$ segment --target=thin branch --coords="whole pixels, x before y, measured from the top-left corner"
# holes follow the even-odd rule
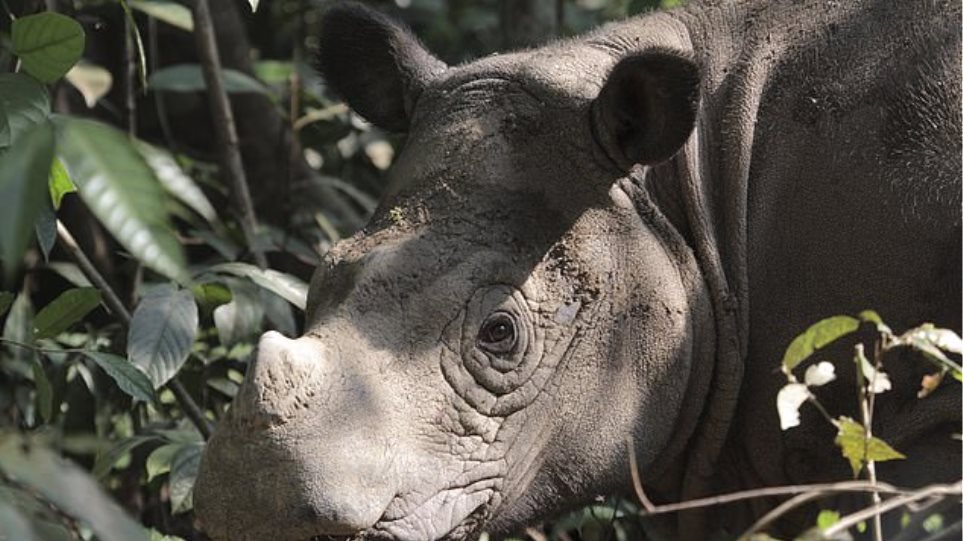
[[[80,268],[83,273],[101,292],[108,307],[120,320],[124,328],[129,328],[131,320],[131,314],[113,289],[83,252],[67,228],[57,219],[57,232],[60,243]],[[172,378],[166,385],[173,393],[185,414],[195,425],[198,430],[206,439],[210,437],[212,431],[210,423],[203,415],[202,411],[190,395],[178,380]]]
[[[630,472],[634,490],[636,495],[646,512],[652,514],[656,514],[656,507],[646,495],[642,486],[635,450],[634,441],[631,437],[627,439],[630,463]]]
[[[872,517],[881,515],[891,510],[934,496],[960,496],[963,489],[963,481],[947,485],[932,485],[891,498],[879,505],[875,504],[858,512],[848,515],[832,526],[822,532],[823,539],[833,539],[844,531]]]
[[[764,529],[776,520],[792,510],[812,500],[820,499],[828,495],[824,492],[808,492],[800,494],[782,503],[768,512],[760,518],[747,530],[739,537],[737,541],[745,541],[749,539],[756,533]]]
[[[248,245],[258,266],[262,268],[267,268],[266,258],[256,238],[258,225],[242,163],[237,132],[228,96],[224,86],[221,65],[209,3],[205,0],[191,0],[195,28],[196,44],[207,89],[219,150],[221,166],[231,185],[232,191],[239,213],[241,227]]]

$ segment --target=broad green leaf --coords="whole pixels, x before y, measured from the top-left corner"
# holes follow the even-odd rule
[[[181,29],[191,32],[194,28],[193,17],[191,11],[186,7],[172,1],[158,0],[128,0],[130,7],[139,10],[156,19]]]
[[[141,445],[148,442],[157,440],[157,436],[143,435],[121,439],[104,452],[98,454],[91,472],[96,478],[102,478],[110,472],[120,459]]]
[[[216,222],[218,218],[214,207],[192,178],[183,172],[180,166],[167,151],[138,140],[135,146],[147,163],[153,170],[157,178],[165,189],[203,217],[209,222]]]
[[[206,84],[199,64],[177,64],[154,71],[149,78],[148,83],[149,88],[155,91],[191,92],[206,91]],[[231,93],[257,93],[270,94],[270,90],[261,82],[248,75],[238,71],[229,69],[223,69],[222,74],[225,91]]]
[[[254,71],[258,78],[266,83],[279,85],[288,83],[294,72],[294,67],[293,63],[274,60],[264,60],[254,63]]]
[[[35,357],[32,366],[32,370],[35,387],[37,408],[41,415],[43,421],[48,423],[52,420],[53,410],[53,395],[50,382],[42,363],[39,357]]]
[[[54,138],[53,130],[48,122],[42,122],[18,139],[0,158],[0,254],[7,280],[13,276],[34,234],[34,224],[46,202],[47,193],[46,184],[53,158]]]
[[[63,198],[68,193],[76,192],[76,188],[70,178],[63,164],[59,158],[54,158],[48,178],[48,183],[51,199],[54,209],[59,209]]]
[[[21,292],[14,301],[4,323],[3,332],[3,338],[23,344],[31,344],[33,339],[33,328],[34,310],[27,293]],[[13,359],[19,362],[31,362],[35,356],[34,349],[10,346]]]
[[[169,472],[170,470],[172,461],[177,452],[187,444],[180,443],[173,443],[163,445],[153,450],[146,460],[147,481],[149,482],[158,476]]]
[[[100,304],[101,295],[98,289],[92,288],[76,288],[65,291],[38,313],[34,321],[34,338],[38,339],[54,337],[67,329]]]
[[[60,124],[62,128],[59,144],[60,156],[86,204],[121,244],[140,261],[162,275],[183,282],[188,281],[182,248],[170,228],[164,204],[166,197],[152,171],[137,152],[126,135],[102,123],[73,118],[62,118]]]
[[[9,504],[0,497],[0,539],[15,541],[35,541],[37,538],[34,533],[27,518],[14,506]]]
[[[18,73],[5,73],[0,75],[0,150],[7,148],[22,135],[31,131],[35,125],[47,119],[50,113],[50,103],[48,94],[45,86],[32,77]]]
[[[88,108],[94,108],[100,99],[108,94],[113,84],[112,74],[104,67],[81,61],[67,72],[65,78],[82,96]]]
[[[840,512],[833,510],[821,510],[817,517],[817,525],[820,530],[824,530],[829,528],[839,522],[840,518]]]
[[[0,437],[0,469],[9,472],[15,472],[19,482],[37,492],[65,513],[86,523],[100,541],[148,541],[142,526],[128,517],[122,509],[112,501],[93,478],[81,469],[45,448],[25,440],[17,434],[7,433]]]
[[[77,287],[92,287],[91,283],[76,264],[72,263],[55,261],[47,263],[46,267],[55,272],[68,282]]]
[[[130,361],[148,375],[156,390],[176,375],[178,371],[187,359],[197,333],[198,319],[197,306],[190,290],[179,290],[168,284],[153,287],[140,301],[133,315],[128,334],[127,353]]]
[[[122,357],[108,353],[89,351],[84,351],[84,355],[92,360],[106,372],[117,384],[120,389],[132,397],[145,402],[151,402],[154,398],[154,390],[150,380],[141,370],[126,359]]]
[[[280,296],[303,311],[306,303],[308,285],[298,278],[281,272],[269,269],[261,269],[253,265],[237,262],[217,265],[208,269],[214,272],[226,273],[248,278],[260,286]]]
[[[57,239],[57,224],[55,212],[51,204],[45,202],[41,206],[41,210],[35,222],[35,234],[45,262],[49,260],[49,255]]]
[[[854,477],[858,476],[866,462],[871,461],[879,462],[906,458],[902,454],[895,450],[882,440],[875,437],[868,438],[863,426],[848,417],[840,417],[837,421],[838,432],[834,442],[841,450],[843,455],[850,463]]]
[[[232,292],[232,302],[216,307],[213,312],[213,317],[221,345],[230,346],[242,340],[253,337],[261,331],[261,326],[264,315],[263,307],[256,287],[248,281],[233,279],[225,279]]]
[[[839,338],[855,331],[859,325],[859,320],[853,317],[840,315],[824,319],[812,325],[803,333],[799,335],[791,342],[784,355],[782,361],[783,370],[787,374],[801,362],[810,356],[817,350],[824,347]]]
[[[12,304],[16,296],[12,293],[5,291],[0,291],[0,316],[2,316]]]
[[[24,71],[43,82],[51,83],[63,76],[80,58],[84,50],[85,36],[82,26],[71,18],[54,12],[46,12],[25,16],[13,21],[11,31],[14,53],[20,57]]]
[[[190,510],[193,506],[192,496],[194,483],[196,479],[204,446],[203,444],[189,444],[181,448],[174,456],[171,463],[169,482],[172,512],[177,513]]]
[[[226,285],[216,282],[206,282],[193,285],[191,290],[199,304],[207,310],[212,310],[219,306],[231,302],[233,297],[231,291]]]

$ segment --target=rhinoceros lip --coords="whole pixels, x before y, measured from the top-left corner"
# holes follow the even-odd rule
[[[480,529],[490,514],[490,503],[486,503],[477,508],[438,541],[462,541],[469,538]],[[399,541],[395,537],[380,529],[378,523],[370,528],[356,534],[348,536],[340,536],[320,535],[311,537],[308,541]]]

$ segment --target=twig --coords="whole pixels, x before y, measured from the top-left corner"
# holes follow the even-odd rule
[[[879,516],[893,509],[934,496],[944,496],[953,495],[960,496],[963,489],[963,482],[958,482],[948,485],[932,485],[891,498],[879,505],[875,504],[858,512],[848,515],[829,528],[825,529],[822,533],[824,539],[833,539],[844,531],[873,516]]]
[[[258,226],[241,158],[237,132],[228,96],[223,83],[221,64],[216,42],[214,28],[209,5],[207,0],[191,0],[195,29],[196,43],[212,112],[214,127],[218,142],[221,165],[232,187],[232,193],[239,210],[241,227],[248,245],[258,266],[262,268],[267,268],[266,258],[256,238]]]
[[[764,529],[777,519],[792,510],[809,501],[822,498],[828,495],[824,492],[808,492],[800,494],[782,503],[765,514],[754,523],[739,537],[737,541],[747,541],[756,533]]]
[[[656,507],[646,495],[642,486],[633,439],[631,437],[627,439],[630,463],[630,472],[634,490],[636,495],[646,512],[652,514],[657,514]]]
[[[58,239],[61,244],[91,282],[95,286],[100,290],[108,307],[120,320],[124,328],[129,328],[131,320],[131,315],[111,286],[104,278],[83,252],[67,228],[57,219],[57,227]],[[198,430],[206,439],[210,437],[212,430],[210,424],[196,403],[179,381],[172,378],[166,385],[172,391],[185,414],[195,425]]]

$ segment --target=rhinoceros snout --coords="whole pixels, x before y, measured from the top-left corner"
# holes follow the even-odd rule
[[[292,340],[274,331],[268,331],[259,340],[257,354],[234,404],[234,421],[250,428],[268,428],[283,425],[311,405],[324,382],[322,373],[324,369],[324,349],[318,340],[307,336]]]

